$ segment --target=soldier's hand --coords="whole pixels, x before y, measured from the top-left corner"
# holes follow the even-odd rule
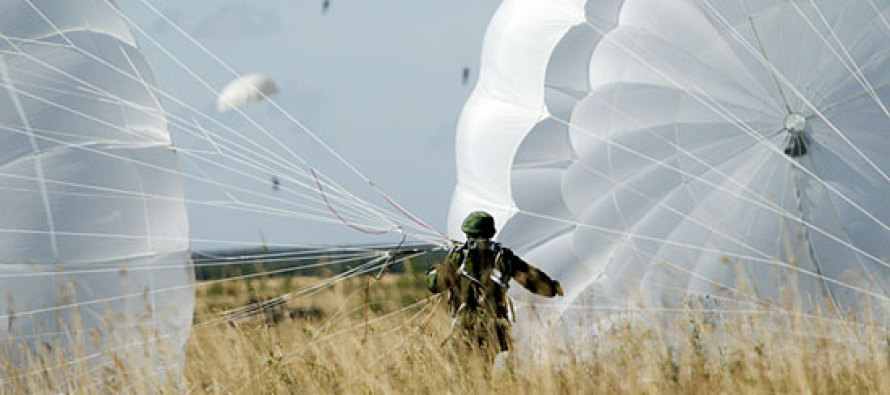
[[[555,283],[555,291],[556,295],[560,296],[564,296],[564,293],[561,285],[557,280]]]

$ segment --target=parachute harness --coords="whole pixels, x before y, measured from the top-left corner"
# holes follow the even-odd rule
[[[474,273],[468,273],[467,268],[467,261],[471,251],[478,251],[478,245],[474,240],[470,240],[465,244],[456,246],[452,249],[452,253],[458,252],[462,253],[461,263],[456,271],[458,275],[470,281],[470,285],[474,288],[475,306],[472,306],[485,316],[486,311],[482,307],[486,302],[485,286],[480,277],[483,273],[482,268],[474,266]],[[485,269],[490,271],[488,278],[496,285],[504,289],[505,301],[508,308],[508,319],[515,322],[515,314],[513,302],[508,293],[510,276],[509,278],[510,267],[505,267],[503,272],[497,268],[497,262],[504,262],[505,266],[509,265],[509,262],[503,260],[504,250],[499,243],[491,242],[487,247],[495,252],[492,269]],[[443,346],[449,339],[454,337],[461,314],[468,306],[468,301],[463,301],[455,309],[455,303],[458,298],[454,289],[450,289],[449,314],[452,318],[451,331],[443,342]]]

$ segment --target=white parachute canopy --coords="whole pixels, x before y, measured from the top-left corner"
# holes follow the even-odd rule
[[[485,41],[480,79],[462,114],[457,135],[458,177],[449,222],[451,236],[460,237],[459,223],[468,212],[482,208],[495,214],[502,228],[499,239],[564,283],[568,296],[556,311],[594,319],[592,307],[603,312],[680,306],[692,299],[726,307],[783,309],[783,295],[796,294],[805,310],[831,312],[867,309],[886,314],[890,285],[890,110],[890,0],[852,1],[818,0],[755,1],[717,0],[506,0],[492,20]]]
[[[151,73],[119,12],[111,2],[100,0],[1,0],[0,11],[0,123],[0,206],[0,294],[0,334],[15,360],[22,346],[31,344],[63,349],[78,338],[83,340],[90,364],[103,361],[112,351],[121,359],[138,355],[149,368],[180,366],[193,314],[194,276],[189,255],[189,231],[183,192],[183,182],[167,128],[165,113],[157,98]]]
[[[220,93],[217,100],[217,109],[220,113],[228,111],[236,107],[240,107],[258,102],[270,96],[279,92],[275,83],[270,79],[262,75],[256,74],[248,74],[240,77],[229,83]]]

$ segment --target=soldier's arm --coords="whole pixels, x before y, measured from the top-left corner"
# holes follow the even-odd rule
[[[558,295],[562,297],[563,291],[559,282],[550,278],[547,274],[516,256],[511,252],[507,252],[510,263],[512,279],[524,287],[531,292],[542,296],[551,297]]]
[[[460,251],[452,251],[443,262],[433,264],[427,273],[427,285],[429,290],[434,293],[440,293],[451,288],[455,280],[457,266],[461,259]]]

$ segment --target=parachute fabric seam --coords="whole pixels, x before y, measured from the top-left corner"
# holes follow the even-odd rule
[[[890,183],[890,177],[879,168],[857,147],[831,122],[798,90],[772,65],[762,59],[750,46],[750,44],[738,35],[734,28],[730,27],[736,33],[734,36],[738,41],[756,56],[758,60],[766,67],[774,72],[787,87],[813,111],[818,115],[820,119],[834,131],[876,171],[880,174]],[[856,203],[851,200],[829,184],[814,175],[807,169],[802,166],[795,161],[791,161],[792,165],[800,169],[818,181],[831,191],[839,195],[848,203],[886,229],[890,231],[890,226],[876,218],[869,212]],[[729,26],[718,12],[711,7],[712,11],[720,17]],[[710,5],[709,0],[704,0],[704,3]]]
[[[721,112],[714,109],[706,102],[678,83],[674,82],[677,87],[685,91],[698,100],[703,104],[712,109],[716,113],[725,117],[735,125],[739,127],[745,133],[750,135],[761,142],[762,138],[758,138],[755,134],[749,133],[746,129],[742,127],[743,121],[741,124],[730,118],[726,115]],[[827,183],[817,178],[821,184],[825,185],[833,192],[840,195],[846,202],[854,206],[858,210],[883,227],[889,229],[888,226],[881,221],[877,219],[871,214],[860,206],[835,189],[827,185]],[[645,60],[640,58],[638,55],[634,55],[634,53],[628,49],[622,47],[627,53],[635,57],[639,61],[643,62],[644,64],[648,64]],[[653,66],[649,65],[650,69],[660,74],[664,78],[671,80],[669,77],[660,72],[655,68]],[[788,161],[793,165],[791,166],[800,167],[800,165],[793,161]],[[772,148],[778,152],[778,150],[771,146],[771,144],[764,144],[767,146]],[[595,137],[599,137],[594,134],[590,134]],[[706,98],[709,95],[705,94]],[[808,170],[804,169],[805,173]],[[629,152],[633,152],[630,149]],[[741,184],[740,186],[744,188]]]
[[[873,286],[875,286],[881,290],[885,294],[887,294],[887,288],[879,281],[877,277],[862,259],[861,255],[855,255],[855,259],[864,272],[868,274],[867,277]],[[834,212],[836,217],[840,218],[841,216],[836,204],[832,198],[828,197],[828,203]],[[851,239],[846,229],[842,226],[840,226],[840,231],[847,239]],[[814,172],[818,172],[816,163],[812,158],[810,159]],[[810,243],[810,249],[813,250],[813,245]],[[805,233],[807,236],[808,241],[809,239],[809,233]],[[815,251],[812,251],[813,256],[815,257]],[[823,146],[823,148],[828,148]]]
[[[52,210],[47,193],[41,155],[42,153],[35,139],[35,135],[31,129],[30,121],[24,111],[18,96],[18,92],[13,89],[7,89],[9,97],[27,133],[32,150],[32,154],[34,159],[34,166],[41,195],[44,210],[49,231],[50,244],[52,255],[55,260],[59,260],[59,251],[55,231],[55,222],[53,218]],[[3,80],[6,87],[13,87],[13,82],[10,77],[7,65],[4,58],[0,57],[0,76]]]
[[[712,105],[710,105],[705,101],[692,92],[681,85],[677,83],[662,73],[657,69],[648,62],[643,59],[641,59],[630,50],[626,48],[622,47],[623,50],[649,66],[653,70],[662,75],[662,77],[667,79],[671,81],[678,88],[689,94],[706,106],[712,109],[717,114],[722,116],[728,120],[735,125],[741,128],[747,134],[752,135],[756,141],[763,141],[763,138],[759,138],[754,134],[749,133],[744,127],[744,122],[741,122],[729,117],[730,116],[720,111],[715,110]],[[610,143],[637,155],[644,157],[657,163],[658,161],[641,154],[631,149],[626,148],[621,145],[610,141]],[[863,253],[862,251],[857,249],[853,246],[840,240],[824,231],[820,231],[820,233],[825,233],[827,237],[831,238],[836,241],[837,241],[857,250],[857,252]],[[577,128],[579,129],[587,134],[592,135],[597,138],[608,140],[597,135],[587,130],[582,128]],[[556,118],[561,122],[569,126],[569,122]],[[701,92],[705,97],[711,98],[707,93]],[[798,222],[802,220],[798,218],[790,217]],[[743,188],[748,189],[744,185],[738,184]],[[807,223],[809,227],[813,227],[814,225]],[[861,207],[855,206],[861,211],[862,211]],[[752,202],[759,205],[762,205],[758,202]],[[606,33],[600,31],[600,33],[605,35]],[[885,262],[881,262],[881,264],[887,265]],[[835,190],[835,194],[840,192]],[[869,255],[870,258],[875,259],[875,258]],[[590,25],[595,29],[597,27]],[[869,213],[865,212],[868,217]],[[739,196],[744,198],[742,195],[738,195]],[[768,143],[767,146],[771,146]],[[780,214],[783,215],[788,215],[786,214]],[[870,218],[874,219],[873,216]],[[824,181],[821,182],[824,184]],[[730,115],[732,114],[730,111]],[[733,193],[732,191],[729,192]]]

